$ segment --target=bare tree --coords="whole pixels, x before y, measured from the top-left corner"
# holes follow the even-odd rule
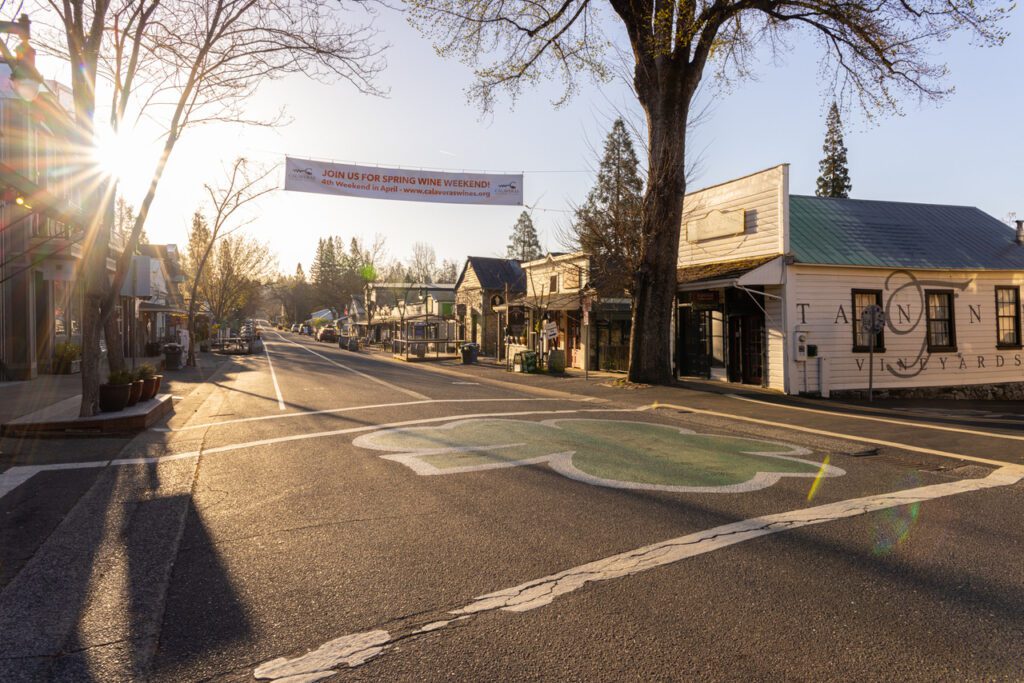
[[[165,129],[162,147],[132,229],[119,257],[112,282],[106,273],[116,180],[92,174],[84,199],[85,214],[90,217],[84,238],[85,297],[83,315],[82,416],[95,414],[99,381],[99,330],[114,311],[116,300],[168,161],[183,132],[192,125],[221,121],[260,123],[245,117],[242,104],[267,80],[298,72],[327,82],[343,78],[362,92],[377,92],[372,82],[382,65],[369,28],[342,25],[330,0],[45,0],[58,21],[61,38],[52,45],[69,60],[77,124],[83,146],[92,146],[96,139],[97,81],[103,77],[111,82],[110,127],[117,133],[127,121],[129,113],[161,122]],[[89,176],[89,168],[83,163],[82,175]]]
[[[679,241],[686,184],[686,130],[695,93],[708,71],[719,84],[748,76],[763,44],[775,57],[788,47],[787,37],[799,29],[813,36],[824,48],[822,67],[826,88],[844,101],[856,97],[868,112],[897,109],[901,95],[940,100],[951,91],[943,84],[947,69],[930,61],[929,47],[963,29],[984,45],[1000,44],[1008,34],[1000,26],[1012,7],[997,0],[879,0],[871,4],[838,0],[577,0],[406,0],[413,23],[433,40],[440,55],[457,57],[475,68],[476,78],[469,92],[489,111],[502,90],[515,99],[526,85],[553,74],[566,85],[558,105],[577,91],[583,73],[605,80],[613,73],[606,56],[613,44],[602,32],[601,9],[610,8],[625,30],[633,57],[632,82],[647,121],[647,184],[642,205],[640,263],[630,288],[634,298],[629,377],[632,381],[662,383],[671,381],[671,332]]]
[[[427,243],[417,242],[412,245],[412,254],[408,264],[407,274],[414,282],[428,284],[432,282],[436,267],[436,254],[433,247]]]
[[[266,181],[274,169],[250,171],[247,160],[241,156],[233,162],[223,186],[204,185],[213,209],[212,227],[203,226],[205,233],[196,245],[190,244],[190,268],[191,286],[188,313],[189,348],[187,362],[189,366],[195,366],[195,332],[199,298],[201,293],[215,319],[220,319],[228,303],[237,300],[240,279],[251,280],[266,276],[266,255],[256,253],[251,244],[241,241],[222,243],[215,273],[207,273],[207,264],[219,239],[251,223],[251,218],[224,232],[225,226],[232,222],[241,208],[274,190]]]
[[[458,278],[459,272],[459,264],[451,259],[444,259],[436,270],[434,277],[434,281],[438,283],[445,283],[454,284]]]
[[[271,281],[276,271],[276,259],[267,245],[243,234],[224,236],[217,246],[215,259],[208,266],[211,270],[207,286],[200,294],[214,320],[227,320],[242,311],[254,310],[254,302],[264,286]]]

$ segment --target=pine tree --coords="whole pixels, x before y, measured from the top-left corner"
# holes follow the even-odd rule
[[[823,148],[824,156],[819,165],[820,174],[817,180],[816,196],[822,197],[848,198],[852,186],[847,165],[847,149],[844,143],[842,124],[837,103],[833,100],[827,119],[827,129]]]
[[[324,260],[324,241],[322,237],[318,242],[314,257],[310,267],[310,275],[309,280],[314,286],[319,287],[323,284],[324,280],[323,264]]]
[[[640,268],[642,237],[640,230],[643,183],[639,171],[639,162],[630,136],[623,121],[620,117],[614,122],[606,140],[595,183],[582,206],[577,209],[570,237],[571,246],[587,253],[592,257],[593,267],[592,279],[600,280],[602,287],[608,291],[631,289],[631,276]]]
[[[519,217],[513,229],[507,249],[507,258],[514,259],[524,262],[534,260],[543,256],[543,251],[539,242],[538,236],[531,217],[528,212],[523,211]]]

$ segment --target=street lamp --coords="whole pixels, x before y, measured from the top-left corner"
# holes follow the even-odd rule
[[[4,43],[0,40],[0,56],[9,67],[11,71],[11,84],[16,94],[25,101],[30,102],[35,100],[43,83],[43,79],[35,67],[35,51],[29,43],[30,35],[30,20],[26,14],[22,14],[16,22],[8,21],[0,21],[0,33],[19,36],[21,41],[12,55]]]

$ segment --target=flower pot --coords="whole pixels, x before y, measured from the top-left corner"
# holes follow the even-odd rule
[[[157,376],[142,379],[143,385],[142,394],[140,400],[145,401],[153,399],[155,397],[159,383],[159,378]]]
[[[141,397],[143,388],[143,380],[135,380],[130,385],[130,394],[126,405],[130,407],[136,405],[139,401]]]
[[[131,393],[132,385],[128,384],[119,385],[101,384],[99,387],[99,407],[102,412],[114,412],[123,410],[126,406]]]
[[[154,397],[158,394],[161,386],[162,382],[163,375],[158,374],[154,376],[156,383],[154,391]]]

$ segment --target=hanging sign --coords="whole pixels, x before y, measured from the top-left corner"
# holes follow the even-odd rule
[[[441,203],[499,205],[523,205],[523,174],[489,174],[414,170],[374,167],[316,161],[286,157],[285,190],[355,197]]]

